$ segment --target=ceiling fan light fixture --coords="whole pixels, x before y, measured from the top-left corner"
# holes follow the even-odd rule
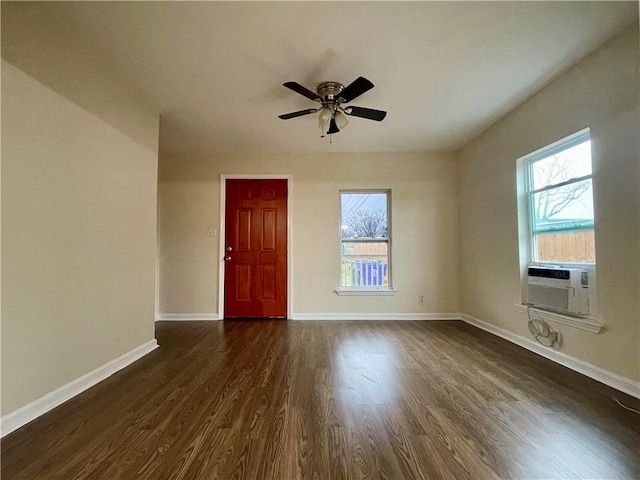
[[[322,133],[321,136],[322,138],[326,134],[329,128],[331,119],[332,119],[332,114],[331,109],[326,107],[321,109],[318,117],[319,121],[319,127]]]
[[[343,129],[348,125],[349,121],[345,115],[341,112],[339,110],[336,114],[335,119],[337,127],[341,130]]]

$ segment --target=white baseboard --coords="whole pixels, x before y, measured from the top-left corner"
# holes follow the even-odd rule
[[[297,313],[291,315],[291,320],[460,320],[462,316],[458,313],[369,313]]]
[[[636,398],[640,398],[640,382],[635,381],[623,376],[601,368],[584,361],[544,346],[531,339],[521,336],[486,322],[462,313],[462,320],[472,325],[509,341],[555,362]]]
[[[458,313],[387,313],[383,314],[377,313],[294,313],[288,318],[291,320],[460,320],[462,316]],[[193,314],[170,313],[172,314],[159,314],[156,321],[214,321],[219,320],[219,315],[210,313]]]
[[[18,429],[26,424],[93,386],[144,356],[158,347],[157,341],[154,339],[116,358],[96,369],[19,408],[0,418],[0,429],[2,437]]]
[[[189,314],[179,313],[169,313],[167,314],[159,314],[156,321],[214,321],[219,320],[218,314],[210,313]]]

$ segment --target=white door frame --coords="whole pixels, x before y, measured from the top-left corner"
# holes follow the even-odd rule
[[[220,320],[224,319],[224,296],[225,274],[224,258],[225,256],[225,234],[226,186],[226,179],[253,179],[257,180],[270,179],[283,179],[287,180],[288,193],[287,196],[287,319],[291,319],[292,311],[292,236],[292,175],[288,174],[221,174],[220,185],[220,225],[219,248],[219,270],[218,313],[218,317]]]

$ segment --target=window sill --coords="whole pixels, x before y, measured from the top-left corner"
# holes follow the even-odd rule
[[[353,288],[340,288],[335,290],[335,294],[342,296],[389,296],[397,294],[397,290],[389,288],[368,288],[370,289],[362,288],[357,289]]]
[[[538,307],[531,307],[530,310],[539,318],[545,320],[554,322],[598,334],[604,327],[604,325],[594,318],[572,316],[568,314],[564,314],[542,309]],[[529,306],[525,304],[515,304],[517,309],[526,314],[529,309]]]

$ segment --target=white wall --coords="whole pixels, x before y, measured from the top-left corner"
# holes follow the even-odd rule
[[[11,412],[154,338],[158,116],[141,112],[137,126],[143,138],[129,136],[3,60],[2,65],[2,265],[2,414]]]
[[[376,153],[372,154],[355,154],[197,157],[193,156],[162,156],[160,160],[159,187],[160,289],[160,313],[218,313],[218,294],[219,238],[206,237],[207,227],[219,228],[220,174],[255,173],[293,174],[292,221],[293,257],[293,313],[457,313],[459,308],[458,271],[458,232],[456,168],[454,154],[423,154]],[[340,217],[339,190],[350,188],[388,188],[392,189],[393,280],[398,292],[396,296],[374,297],[337,296],[334,292],[339,282],[339,233]],[[425,295],[424,305],[418,305],[418,295]]]
[[[460,150],[460,195],[462,312],[516,334],[529,337],[525,316],[513,306],[521,301],[516,190],[516,159],[586,127],[591,129],[594,178],[596,253],[599,315],[607,327],[602,334],[595,334],[556,324],[563,337],[561,352],[599,367],[635,380],[640,380],[640,205],[640,166],[638,92],[638,25],[634,24],[608,42]]]

